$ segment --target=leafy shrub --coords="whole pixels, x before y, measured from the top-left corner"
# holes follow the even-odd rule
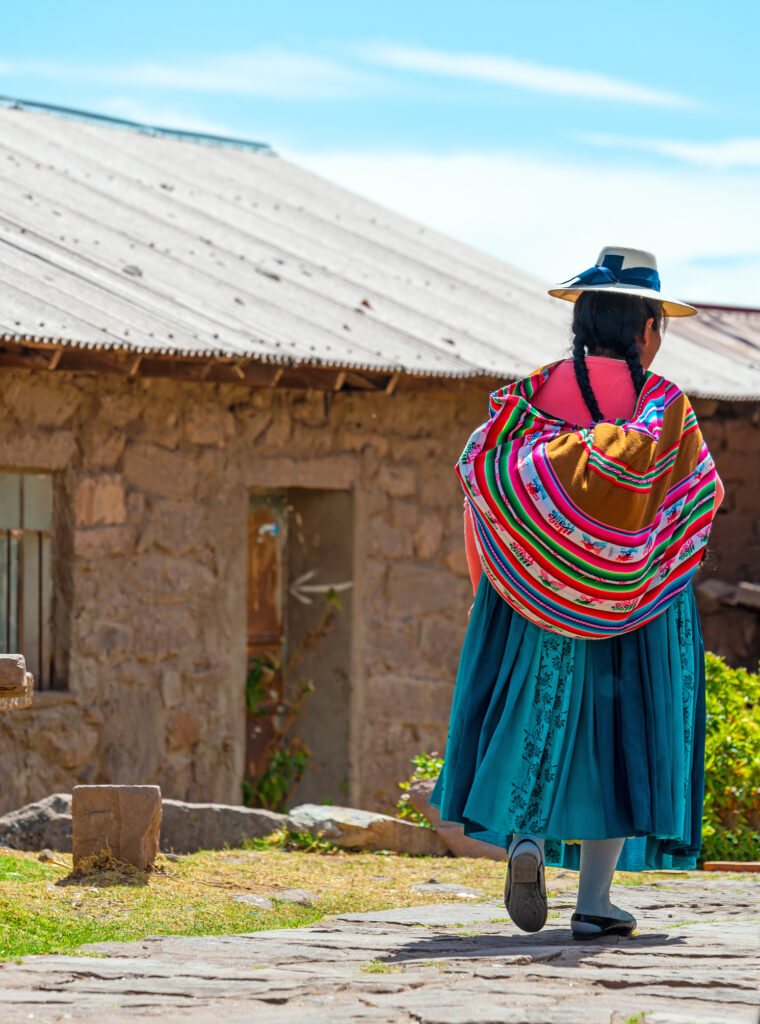
[[[706,656],[707,688],[706,781],[702,859],[707,860],[760,860],[760,674],[728,667],[722,658],[708,652]]]
[[[312,657],[334,625],[336,615],[342,607],[335,591],[331,588],[325,596],[324,608],[318,623],[307,632],[291,653],[286,663],[282,664],[271,654],[258,655],[250,658],[245,689],[248,720],[261,719],[254,735],[257,742],[253,758],[253,774],[246,777],[242,784],[243,803],[247,806],[258,807],[280,812],[285,809],[293,792],[305,773],[311,756],[308,746],[295,735],[299,717],[314,688],[312,680],[298,681],[295,670],[308,654]]]
[[[443,759],[435,752],[429,753],[423,752],[410,759],[414,770],[409,780],[399,783],[399,787],[403,792],[397,804],[398,817],[404,818],[427,827],[432,828],[426,817],[414,809],[410,800],[409,791],[411,783],[419,779],[437,778],[443,768]]]

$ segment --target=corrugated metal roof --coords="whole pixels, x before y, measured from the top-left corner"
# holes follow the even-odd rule
[[[567,346],[570,305],[548,297],[544,282],[334,185],[278,157],[265,147],[161,130],[121,130],[110,123],[13,106],[0,107],[0,334],[10,339],[170,355],[249,358],[270,363],[347,367],[444,377],[493,376],[512,378],[561,356]],[[710,309],[687,321],[673,321],[656,368],[693,395],[760,398],[760,313]]]

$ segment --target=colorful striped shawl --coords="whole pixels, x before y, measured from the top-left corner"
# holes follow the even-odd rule
[[[714,513],[717,474],[690,403],[676,386],[656,374],[648,373],[631,420],[601,421],[583,429],[539,411],[530,401],[558,364],[553,364],[490,395],[490,419],[473,433],[456,467],[471,509],[476,541],[484,571],[499,594],[522,615],[547,630],[569,636],[596,639],[633,630],[660,614],[687,585],[703,555]]]

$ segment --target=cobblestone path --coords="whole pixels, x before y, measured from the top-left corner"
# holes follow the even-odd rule
[[[443,904],[340,917],[306,928],[217,937],[156,937],[130,943],[105,943],[82,948],[98,957],[47,956],[0,966],[0,1020],[8,1023],[73,1021],[119,1024],[141,1020],[195,1024],[269,1024],[341,1024],[345,1021],[409,1024],[712,1024],[757,1024],[760,1019],[760,879],[757,875],[685,877],[665,876],[657,886],[614,888],[613,901],[637,913],[641,931],[634,938],[573,942],[569,930],[570,898],[555,897],[546,929],[534,937],[517,932],[496,903]]]

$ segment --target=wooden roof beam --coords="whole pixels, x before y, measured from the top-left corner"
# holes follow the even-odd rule
[[[495,378],[442,378],[410,375],[397,371],[266,363],[248,357],[214,358],[207,356],[182,356],[136,351],[94,349],[56,344],[35,344],[0,338],[0,367],[67,372],[110,373],[134,379],[164,378],[188,381],[227,383],[234,381],[251,387],[310,388],[328,393],[349,390],[373,391],[391,395],[397,390],[461,392],[466,387],[474,385],[486,389],[501,382]]]

